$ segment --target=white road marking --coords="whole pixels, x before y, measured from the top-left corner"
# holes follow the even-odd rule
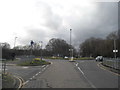
[[[46,66],[46,67],[47,68],[49,65]]]
[[[23,67],[25,69],[30,67]]]
[[[84,77],[93,88],[96,88],[88,79],[80,68],[81,67],[77,67],[81,73],[82,73]]]
[[[29,82],[29,81],[28,79],[27,81],[22,84],[25,84]]]
[[[75,65],[78,66],[78,63]]]
[[[39,74],[41,73],[40,71]]]
[[[41,66],[44,67],[45,67],[45,65]]]
[[[35,76],[32,77],[35,78]]]
[[[24,84],[28,83],[28,82],[37,76],[38,74],[40,74],[41,72],[36,73],[32,78],[29,78],[29,80],[27,80]],[[46,65],[41,66],[44,67],[42,70],[43,72],[49,65],[47,65],[47,66]],[[46,66],[46,67],[45,66]],[[25,67],[24,67],[25,68]]]
[[[84,75],[83,71],[79,68],[81,67],[78,67],[78,68],[83,75]]]
[[[38,74],[37,72],[36,77]]]

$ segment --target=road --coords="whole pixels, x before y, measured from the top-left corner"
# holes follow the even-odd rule
[[[98,62],[96,62],[93,60],[88,60],[82,61],[84,60],[74,62],[70,62],[66,60],[47,60],[53,63],[51,65],[41,66],[29,66],[25,67],[17,66],[7,66],[9,72],[14,73],[14,74],[19,76],[23,78],[24,80],[24,84],[23,88],[118,88],[118,76],[115,74],[103,69],[98,66]]]

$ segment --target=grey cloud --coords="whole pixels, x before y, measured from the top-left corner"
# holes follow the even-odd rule
[[[52,7],[48,4],[50,3],[40,2],[39,4],[40,8],[44,9],[42,10],[44,11],[40,13],[43,14],[43,17],[46,22],[45,22],[44,26],[47,27],[51,28],[53,30],[58,30],[59,26],[60,28],[62,24],[62,18],[54,13],[52,10]]]
[[[41,30],[41,28],[35,29],[37,28],[29,30],[28,35],[29,38],[26,38],[26,42],[27,41],[31,39],[38,40],[42,40],[46,42],[47,43],[46,37],[47,38],[52,38],[57,37],[55,38],[60,38],[65,39],[69,44],[69,28],[63,26],[63,21],[64,21],[71,26],[72,30],[72,44],[78,47],[80,43],[84,41],[86,39],[90,37],[96,37],[105,38],[110,32],[115,31],[118,29],[118,15],[117,11],[118,11],[117,3],[113,2],[111,2],[106,3],[96,3],[97,5],[96,11],[88,15],[85,15],[82,19],[78,17],[75,17],[75,15],[65,18],[64,18],[61,16],[56,14],[52,11],[52,7],[47,3],[42,3],[40,4],[44,12],[41,12],[42,15],[43,13],[43,17],[45,20],[46,21],[44,25],[43,23],[43,26],[46,27],[48,28],[46,29]],[[49,30],[54,31],[54,33],[50,33],[46,31]],[[79,11],[79,8],[78,9]]]
[[[105,36],[107,36],[110,32],[115,31],[118,29],[118,16],[117,7],[117,3],[112,3],[108,2],[110,3],[97,3],[98,6],[97,11],[94,15],[90,16],[86,16],[91,18],[91,20],[89,21],[85,18],[87,17],[84,18],[85,22],[83,25],[85,26],[82,26],[82,23],[78,21],[78,25],[77,27],[76,24],[74,29],[76,29],[74,33],[74,37],[75,35],[74,39],[75,43],[74,43],[77,47],[78,45],[78,44],[86,39],[90,37],[96,37],[105,38]],[[76,43],[77,41],[78,43]]]

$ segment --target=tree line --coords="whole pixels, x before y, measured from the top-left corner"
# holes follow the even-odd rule
[[[58,38],[54,38],[50,39],[48,43],[47,44],[44,49],[42,49],[40,44],[35,42],[34,42],[33,46],[29,45],[21,46],[17,46],[12,49],[10,49],[10,44],[6,43],[0,43],[0,47],[2,48],[2,58],[8,59],[12,58],[13,52],[16,55],[30,55],[41,56],[41,53],[43,57],[49,57],[53,56],[60,57],[66,57],[64,56],[70,57],[70,48],[73,49],[73,56],[77,58],[80,57],[95,57],[99,55],[101,55],[105,57],[114,57],[114,55],[113,51],[116,47],[117,50],[120,50],[120,39],[116,33],[117,32],[113,32],[109,34],[105,39],[99,38],[91,37],[87,39],[79,45],[79,51],[74,48],[76,47],[69,45],[71,44],[68,44],[65,40]],[[117,57],[120,57],[120,51],[119,51],[116,53]]]
[[[99,55],[106,57],[112,57],[113,58],[115,53],[113,53],[114,48],[116,50],[118,50],[118,52],[116,52],[116,56],[119,57],[120,57],[120,39],[117,34],[116,31],[111,33],[105,38],[106,39],[92,37],[86,40],[81,44],[80,44],[79,48],[80,46],[80,55],[84,57],[84,56],[91,57],[95,57]]]

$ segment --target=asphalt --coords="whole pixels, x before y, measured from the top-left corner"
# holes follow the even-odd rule
[[[92,87],[82,75],[83,74],[81,74],[76,70],[74,65],[73,64],[73,63],[67,61],[61,60],[63,61],[59,60],[56,60],[58,61],[53,60],[52,63],[47,70],[44,71],[41,75],[37,76],[33,82],[32,81],[24,86],[24,88],[29,88],[27,87],[34,88],[92,88]],[[42,82],[42,86],[41,84]]]
[[[41,66],[22,66],[8,65],[7,67],[8,71],[17,76],[20,76],[24,80],[22,89],[23,88],[118,88],[118,76],[115,74],[103,69],[98,66],[98,62],[97,62],[94,60],[76,60],[76,62],[70,62],[66,60],[47,60],[53,63],[51,65]]]
[[[89,81],[97,88],[118,88],[118,87],[119,82],[118,84],[119,76],[114,73],[113,73],[108,70],[102,69],[104,68],[99,67],[99,63],[94,60],[87,60],[85,61],[79,61],[75,62],[78,63],[78,67],[81,68],[82,71]]]

